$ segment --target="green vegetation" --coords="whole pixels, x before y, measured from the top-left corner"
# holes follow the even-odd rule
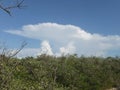
[[[109,88],[115,87],[119,87],[120,85],[120,58],[116,57],[115,58],[111,57],[106,58],[96,57],[83,57],[85,56],[78,57],[75,55],[64,56],[58,57],[49,56],[45,55],[42,55],[36,58],[31,57],[27,57],[23,59],[14,58],[8,59],[7,57],[3,56],[0,57],[0,90],[105,90]]]

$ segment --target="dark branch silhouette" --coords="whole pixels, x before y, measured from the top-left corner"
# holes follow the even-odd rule
[[[23,42],[22,43],[19,49],[14,50],[10,50],[3,46],[3,47],[4,48],[0,47],[1,52],[0,53],[0,60],[5,60],[6,56],[8,58],[6,60],[8,61],[9,60],[18,54],[27,44],[25,41]]]
[[[10,54],[9,57],[8,55],[9,59],[17,55],[17,54],[28,44],[24,41],[19,49],[18,49],[13,53],[11,54],[10,52]]]
[[[0,9],[1,9],[11,16],[11,11],[10,10],[15,8],[19,8],[19,9],[23,7],[26,7],[24,6],[23,5],[24,0],[20,1],[17,0],[17,4],[5,7],[6,6],[3,6],[0,2]]]

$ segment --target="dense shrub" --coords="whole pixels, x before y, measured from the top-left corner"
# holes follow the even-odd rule
[[[120,86],[120,58],[116,57],[117,58],[110,57],[106,58],[96,57],[83,57],[85,56],[78,57],[75,55],[57,57],[44,55],[42,55],[36,58],[30,57],[22,58],[24,59],[13,58],[9,60],[7,60],[7,57],[3,60],[4,59],[0,59],[0,90],[106,90],[107,88],[118,87]]]

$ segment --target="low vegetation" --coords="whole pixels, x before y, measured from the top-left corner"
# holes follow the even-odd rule
[[[113,57],[102,58],[100,57],[85,57],[83,56],[79,57],[75,55],[71,55],[58,57],[43,55],[40,56],[36,58],[31,57],[27,57],[22,59],[14,58],[9,59],[6,57],[1,55],[0,58],[0,90],[104,90],[115,87],[119,87],[120,85],[120,58],[118,57],[113,58]]]

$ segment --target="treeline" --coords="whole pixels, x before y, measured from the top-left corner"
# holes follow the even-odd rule
[[[120,87],[120,58],[118,57],[109,57],[105,58],[99,57],[85,57],[83,56],[79,57],[75,55],[71,55],[58,57],[43,55],[40,56],[36,58],[31,57],[27,57],[22,59],[14,58],[8,59],[8,58],[4,56],[0,57],[0,90],[105,90],[114,87]]]

